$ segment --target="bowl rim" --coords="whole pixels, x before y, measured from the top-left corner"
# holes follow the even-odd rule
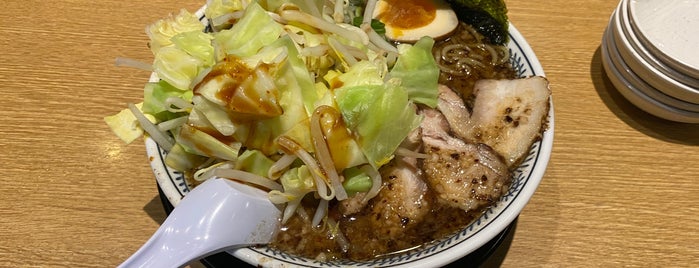
[[[652,86],[668,95],[684,101],[699,104],[699,89],[695,88],[699,81],[662,64],[642,43],[639,36],[635,34],[632,28],[626,4],[620,3],[613,21],[616,32],[614,35],[619,50],[624,57],[626,62],[632,63],[635,71],[646,77],[645,81]]]
[[[660,118],[672,121],[686,123],[699,123],[699,117],[684,114],[685,111],[676,109],[658,101],[645,94],[631,82],[625,79],[620,68],[629,71],[628,68],[618,67],[619,62],[615,61],[613,54],[612,48],[604,44],[613,37],[609,36],[610,27],[608,28],[603,37],[601,52],[602,56],[602,64],[607,73],[608,77],[614,86],[627,100],[640,109],[650,114]]]
[[[668,106],[692,113],[699,113],[699,104],[688,102],[667,94],[660,90],[654,87],[643,78],[649,76],[644,72],[639,72],[636,67],[637,62],[629,62],[625,56],[625,50],[621,48],[617,41],[617,36],[620,34],[618,29],[610,25],[605,31],[605,37],[602,42],[608,51],[611,60],[619,73],[626,83],[634,85],[636,89],[642,92],[649,97],[654,99]],[[618,15],[615,11],[617,17]]]
[[[652,1],[624,0],[626,2],[624,6],[631,28],[638,37],[640,42],[663,62],[675,70],[695,79],[699,79],[699,67],[698,62],[689,63],[687,58],[696,58],[695,54],[689,55],[681,53],[679,55],[677,49],[673,49],[672,44],[676,44],[692,37],[695,42],[699,40],[695,35],[685,35],[685,38],[672,42],[666,43],[672,46],[660,46],[653,41],[659,41],[656,35],[660,32],[647,28],[647,17],[640,16],[644,13],[638,11],[647,7],[642,3],[649,3]],[[672,19],[666,19],[662,20],[661,24],[672,23],[676,23],[676,19],[680,17],[676,14],[667,17]],[[687,21],[683,25],[675,28],[691,28],[696,29],[691,26],[685,26]],[[662,11],[654,10],[653,14],[657,15]],[[689,6],[697,10],[696,3]],[[682,4],[682,1],[678,1],[676,4]]]
[[[285,262],[279,260],[280,253],[268,248],[243,248],[227,252],[248,263],[264,267],[287,267],[287,265],[343,267],[341,266],[360,266],[373,267],[378,265],[393,267],[411,267],[416,265],[441,266],[452,262],[479,248],[505,229],[515,220],[535,192],[543,177],[550,159],[553,144],[554,130],[554,115],[553,98],[549,97],[548,125],[540,140],[533,144],[525,162],[516,171],[521,177],[516,185],[512,185],[506,196],[487,212],[460,232],[437,242],[426,250],[409,254],[399,254],[393,257],[365,262],[323,263],[288,255],[281,254]],[[183,174],[165,167],[164,160],[166,153],[151,138],[145,138],[146,149],[156,181],[171,204],[175,207],[180,199],[186,195],[190,188],[185,179]],[[545,76],[543,68],[529,45],[517,29],[510,22],[509,27],[510,41],[508,45],[511,50],[515,48],[522,53],[515,64],[520,76]],[[204,5],[195,14],[205,24],[206,20],[203,15]],[[151,75],[151,81],[157,81],[157,76]],[[469,243],[461,243],[467,239]]]

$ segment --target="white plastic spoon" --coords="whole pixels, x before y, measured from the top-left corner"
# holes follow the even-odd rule
[[[221,251],[253,245],[265,244],[269,243],[279,227],[281,211],[270,202],[265,191],[226,179],[211,178],[195,188],[183,198],[152,237],[135,253],[118,267],[181,267],[193,261]]]

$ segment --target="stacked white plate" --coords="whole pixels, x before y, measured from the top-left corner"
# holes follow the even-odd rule
[[[609,78],[619,92],[633,104],[643,110],[658,117],[674,121],[688,123],[699,123],[699,0],[621,0],[611,18],[603,37],[601,48],[602,62]]]

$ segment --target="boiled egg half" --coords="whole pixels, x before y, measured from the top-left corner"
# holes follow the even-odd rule
[[[376,4],[372,17],[384,23],[386,32],[385,34],[387,38],[394,41],[412,43],[417,41],[424,36],[429,36],[435,39],[439,39],[449,34],[457,27],[459,22],[455,13],[447,3],[441,0],[379,0]]]

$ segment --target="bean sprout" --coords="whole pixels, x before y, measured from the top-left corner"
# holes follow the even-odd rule
[[[268,172],[268,177],[275,180],[279,178],[289,167],[298,157],[296,155],[290,154],[284,154],[281,158],[276,161],[270,168]]]
[[[157,125],[159,130],[163,132],[169,131],[174,129],[186,123],[188,119],[187,116],[182,116],[166,121],[162,122]]]
[[[317,188],[317,192],[320,198],[327,200],[333,199],[335,196],[335,190],[331,186],[328,193],[328,186],[330,185],[315,159],[297,143],[291,139],[285,136],[280,136],[277,140],[278,144],[284,149],[290,153],[295,155],[304,162],[304,163],[309,169],[314,179]]]
[[[146,71],[151,71],[149,72],[153,72],[152,65],[131,58],[117,57],[115,60],[115,65],[119,67],[129,67]]]
[[[318,226],[322,220],[322,219],[326,217],[328,208],[328,200],[322,199],[319,202],[319,203],[313,218],[312,221],[312,226]]]
[[[165,101],[165,106],[169,112],[177,113],[182,112],[186,112],[192,109],[193,105],[191,102],[188,102],[178,97],[168,97]]]
[[[265,177],[260,176],[252,173],[234,169],[228,169],[218,168],[213,170],[213,175],[217,177],[234,179],[237,180],[257,185],[262,186],[268,189],[281,191],[283,189],[282,185],[276,182]]]
[[[284,10],[280,12],[281,18],[285,20],[290,21],[299,22],[319,29],[323,31],[333,33],[337,35],[362,44],[362,38],[354,32],[351,31],[339,26],[336,24],[328,22],[322,19],[297,10]]]
[[[321,126],[322,117],[326,114],[334,112],[334,108],[324,105],[318,107],[313,113],[311,119],[311,135],[319,163],[330,182],[330,186],[335,192],[335,197],[339,200],[347,199],[348,196],[341,183],[326,141],[326,136],[322,133],[324,132]]]
[[[138,120],[139,124],[144,131],[150,135],[152,139],[166,151],[170,151],[174,145],[174,139],[166,133],[162,131],[145,116],[133,103],[129,103],[128,106],[129,109],[136,118]]]
[[[372,180],[372,186],[368,192],[367,192],[362,201],[362,203],[366,203],[369,200],[375,197],[379,192],[381,188],[382,184],[382,178],[379,172],[373,166],[369,165],[365,165],[360,168],[363,172],[364,172],[369,175]]]

